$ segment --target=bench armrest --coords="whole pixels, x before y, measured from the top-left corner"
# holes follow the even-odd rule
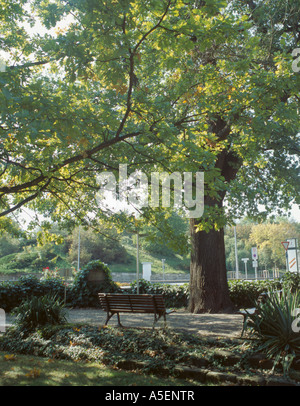
[[[254,314],[257,310],[256,308],[248,308],[246,309],[241,309],[236,313],[240,314],[245,315],[250,315]]]

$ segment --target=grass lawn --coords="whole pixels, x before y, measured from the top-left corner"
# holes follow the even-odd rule
[[[38,258],[38,253],[33,249],[31,253],[22,252],[10,254],[0,258],[0,275],[8,275],[20,273],[28,273],[41,272],[43,267],[44,266],[35,266],[31,264]],[[165,273],[189,273],[190,261],[188,257],[177,254],[170,256],[161,255],[156,256],[148,252],[142,248],[140,248],[140,263],[145,262],[152,262],[152,273],[162,273],[162,265],[161,258],[166,258],[165,267]],[[125,242],[123,244],[127,251],[130,259],[128,263],[108,263],[109,269],[113,272],[136,273],[136,246]],[[60,260],[56,263],[44,263],[52,269],[57,268],[71,268],[72,264],[68,262],[68,258],[60,254]]]
[[[171,257],[166,257],[165,255],[157,256],[151,254],[140,248],[139,254],[140,258],[140,263],[145,262],[151,262],[152,264],[151,269],[153,273],[162,273],[162,265],[161,258],[166,258],[165,267],[165,273],[189,273],[190,261],[188,257],[182,257],[181,255],[177,254]],[[113,272],[136,273],[136,247],[132,245],[123,243],[123,244],[131,258],[130,263],[124,264],[109,264],[109,269]]]
[[[58,360],[53,360],[50,358],[16,354],[10,354],[6,352],[0,352],[0,386],[80,386],[176,386],[182,386],[193,385],[187,381],[171,378],[162,378],[114,369],[108,367],[101,363],[93,362]]]

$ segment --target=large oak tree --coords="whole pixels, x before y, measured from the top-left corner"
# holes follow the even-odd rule
[[[0,73],[1,94],[0,144],[0,199],[1,217],[7,217],[23,207],[29,207],[56,221],[80,219],[83,223],[88,217],[109,219],[108,213],[98,208],[95,196],[98,187],[96,176],[103,169],[117,173],[119,163],[128,163],[129,172],[138,168],[148,174],[152,171],[203,171],[205,175],[205,211],[201,219],[191,219],[191,259],[190,308],[191,312],[222,311],[231,307],[227,286],[223,227],[242,214],[256,215],[259,204],[266,206],[266,212],[278,207],[286,208],[296,195],[298,182],[296,155],[299,151],[299,76],[292,69],[292,51],[299,43],[299,12],[296,1],[224,1],[220,0],[192,1],[171,0],[129,1],[66,0],[21,2],[1,0],[2,10],[1,46],[5,51],[6,70]],[[37,18],[51,31],[30,33],[24,24],[33,24]],[[164,213],[146,208],[142,212],[148,219],[159,223]],[[114,221],[121,222],[124,216],[113,216]]]

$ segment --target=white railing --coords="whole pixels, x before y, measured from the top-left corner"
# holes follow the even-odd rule
[[[262,270],[257,272],[257,279],[260,280],[272,280],[280,278],[284,273],[285,272],[280,271],[276,269],[277,270]],[[228,271],[227,274],[227,279],[230,280],[238,279],[240,280],[255,280],[256,276],[254,272],[247,272],[247,276],[243,273],[239,272],[238,274],[238,278],[237,279],[236,272],[234,271]]]

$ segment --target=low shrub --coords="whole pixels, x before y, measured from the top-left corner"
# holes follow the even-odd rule
[[[228,283],[231,301],[239,308],[244,307],[254,307],[259,295],[264,292],[274,291],[283,289],[287,291],[293,292],[300,291],[300,275],[296,273],[286,272],[281,279],[271,280],[248,281],[238,280],[230,280]]]
[[[17,306],[18,306],[24,301],[33,297],[41,297],[48,294],[55,294],[58,298],[62,299],[64,296],[65,287],[63,281],[59,279],[54,279],[40,280],[34,276],[23,276],[16,282],[12,281],[4,282],[0,283],[0,307],[4,309],[7,313]]]
[[[48,295],[50,294],[40,297],[35,296],[31,298],[27,298],[22,304],[14,309],[13,313],[16,317],[16,324],[23,332],[27,331],[31,331],[39,327],[47,325],[54,325],[63,324],[66,320],[66,310],[63,302],[58,299],[56,295]]]
[[[69,299],[72,306],[77,307],[99,307],[98,292],[111,293],[120,292],[122,291],[118,285],[112,281],[110,271],[108,267],[100,261],[96,260],[95,261],[91,261],[81,270],[76,273],[75,279],[71,287],[69,294]],[[96,270],[105,272],[105,279],[95,285],[94,285],[88,281],[88,276],[90,271],[98,271]]]
[[[228,282],[230,297],[233,304],[239,308],[243,307],[245,308],[250,307],[254,307],[259,295],[264,292],[271,290],[281,290],[281,283],[278,281],[250,281],[236,280],[232,280]]]
[[[228,281],[230,297],[233,304],[238,308],[243,308],[255,306],[256,301],[261,293],[271,290],[280,290],[282,286],[281,281],[242,281],[240,280],[236,281]],[[165,299],[166,305],[169,307],[179,308],[188,306],[189,298],[189,284],[181,285],[175,285],[156,283],[152,283],[143,279],[139,280],[139,293],[158,294],[163,294]],[[137,293],[137,281],[131,282],[130,293]]]
[[[297,292],[293,293],[284,289],[282,292],[269,292],[268,300],[259,306],[259,312],[249,316],[248,326],[257,342],[254,341],[255,345],[259,344],[258,351],[263,351],[269,358],[274,359],[274,368],[279,361],[283,367],[285,375],[296,356],[300,356],[300,337],[299,332],[294,327],[298,310],[300,306],[300,294]]]
[[[0,282],[0,307],[9,312],[15,307],[20,305],[26,299],[34,296],[39,297],[48,294],[56,294],[59,299],[63,299],[66,291],[66,304],[75,307],[99,307],[98,297],[97,296],[98,292],[122,293],[123,291],[119,285],[112,281],[109,268],[100,261],[90,261],[83,269],[76,273],[74,281],[66,286],[61,277],[48,277],[41,280],[34,276],[23,276],[16,282]],[[283,289],[293,292],[300,290],[300,275],[293,273],[287,272],[281,280],[269,281],[265,280],[261,281],[242,281],[240,280],[228,282],[230,297],[233,304],[238,308],[242,308],[253,307],[259,295],[270,290],[278,290]],[[179,285],[175,285],[156,283],[151,283],[142,279],[139,282],[139,293],[163,294],[167,307],[187,307],[189,299],[189,284]],[[88,275],[91,270],[102,270],[105,274],[105,279],[96,285],[88,282]],[[131,284],[130,293],[137,293],[137,282],[135,281]]]
[[[175,285],[156,283],[152,283],[143,279],[139,280],[139,281],[139,293],[141,294],[145,293],[150,294],[163,294],[165,303],[167,307],[172,307],[176,308],[187,307],[189,298],[189,284],[179,285]],[[137,293],[137,281],[132,281],[130,288],[130,293]]]
[[[0,307],[6,311],[7,312],[11,311],[12,309],[20,304],[24,297],[24,293],[25,293],[22,287],[22,284],[18,282],[12,282],[8,281],[10,282],[2,282],[0,285]]]
[[[61,300],[63,300],[65,295],[65,291],[66,289],[66,294],[67,300],[71,293],[71,286],[65,285],[65,283],[62,279],[58,278],[52,278],[41,281],[41,283],[44,294],[50,294],[55,295]]]
[[[281,281],[282,288],[287,291],[289,290],[290,292],[294,293],[298,291],[300,291],[300,274],[298,273],[290,272],[286,272],[283,277]]]
[[[1,283],[0,288],[0,307],[4,309],[5,311],[9,311],[20,304],[24,300],[29,296],[40,295],[44,293],[44,292],[39,284],[39,280],[37,278],[30,276],[26,277],[22,277],[16,282],[5,282]]]

